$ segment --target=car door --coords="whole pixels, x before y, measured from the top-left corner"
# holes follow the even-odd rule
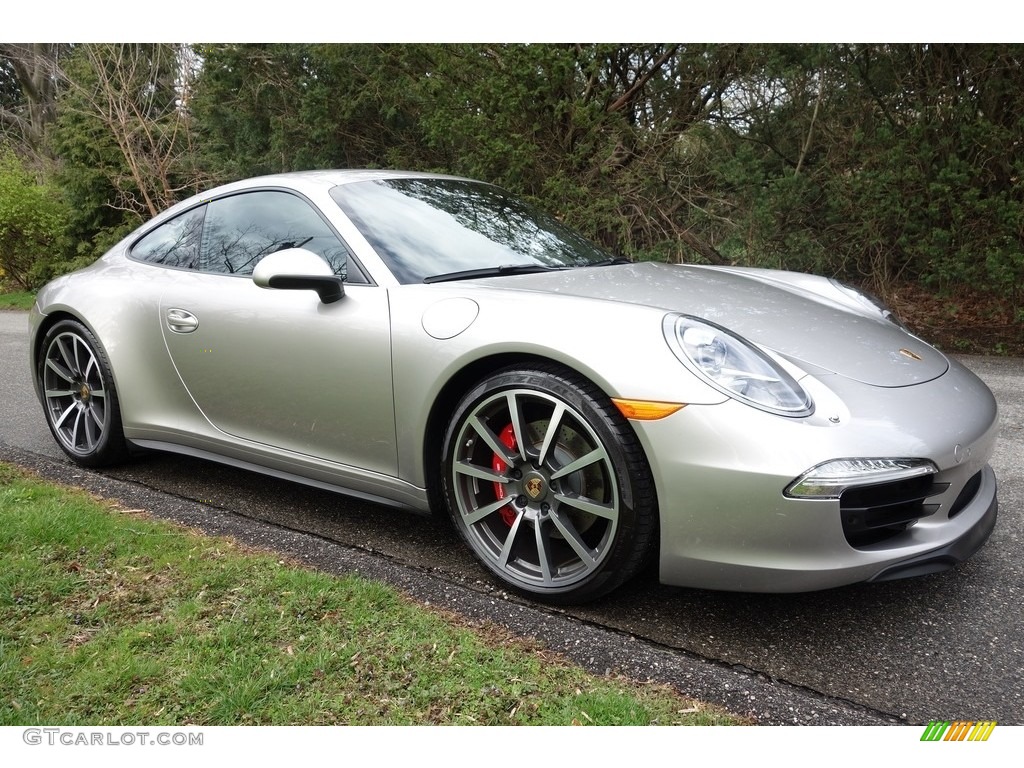
[[[333,230],[311,204],[299,196],[281,190],[261,190],[214,200],[207,204],[198,269],[179,272],[162,295],[159,312],[166,346],[180,379],[203,414],[221,433],[256,444],[252,450],[286,451],[390,475],[397,473],[388,301],[386,291],[368,283]],[[251,281],[251,271],[264,255],[291,247],[302,247],[319,254],[338,274],[347,275],[346,294],[340,301],[323,305],[314,291],[261,289]]]

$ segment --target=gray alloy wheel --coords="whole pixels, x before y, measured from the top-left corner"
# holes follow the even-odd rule
[[[54,325],[44,339],[37,374],[48,424],[61,449],[78,464],[96,466],[122,460],[128,455],[121,424],[119,406],[106,356],[93,335],[79,322],[65,320]]]
[[[503,371],[485,380],[462,400],[449,429],[445,447],[444,486],[446,501],[457,528],[481,562],[513,590],[553,602],[579,602],[595,598],[617,587],[639,569],[653,545],[656,517],[653,488],[647,464],[630,427],[607,400],[588,382],[554,368]]]

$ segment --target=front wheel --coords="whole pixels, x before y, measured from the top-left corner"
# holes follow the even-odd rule
[[[657,520],[656,501],[649,468],[633,430],[603,394],[589,382],[557,367],[503,370],[484,380],[465,396],[456,409],[445,438],[442,485],[448,509],[459,532],[481,562],[507,586],[519,593],[556,603],[582,602],[600,597],[622,584],[641,568],[655,545]]]
[[[55,324],[47,333],[43,341],[37,373],[37,378],[48,426],[62,450],[75,462],[84,466],[99,466],[124,460],[127,456],[127,448],[122,429],[119,404],[109,363],[101,346],[91,332],[77,321],[64,320]]]

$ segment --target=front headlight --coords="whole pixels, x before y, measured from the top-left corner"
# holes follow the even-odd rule
[[[718,390],[733,398],[772,413],[793,417],[806,416],[813,412],[813,403],[810,397],[791,376],[766,354],[738,336],[715,324],[689,316],[673,314],[666,316],[663,327],[669,345],[678,358],[689,368]]]

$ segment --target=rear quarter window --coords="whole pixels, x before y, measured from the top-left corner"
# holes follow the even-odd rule
[[[206,209],[205,205],[184,213],[157,227],[135,243],[131,251],[132,258],[142,261],[161,265],[191,269],[196,269],[199,265],[202,232]]]

